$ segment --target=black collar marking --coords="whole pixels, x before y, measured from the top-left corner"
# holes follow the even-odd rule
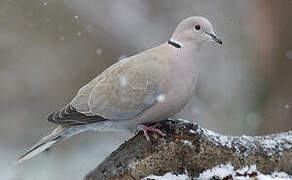
[[[181,45],[177,43],[170,40],[169,39],[168,44],[169,44],[175,47],[176,48],[181,48]]]

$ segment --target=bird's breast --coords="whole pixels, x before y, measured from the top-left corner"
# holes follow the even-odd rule
[[[168,108],[170,115],[173,115],[180,111],[187,103],[191,98],[196,87],[197,72],[194,66],[195,65],[190,64],[189,66],[185,66],[179,63],[175,62],[170,69],[170,70],[166,84],[167,89],[166,90],[165,98],[168,105]]]

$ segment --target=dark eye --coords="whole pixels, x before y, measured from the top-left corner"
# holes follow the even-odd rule
[[[195,27],[194,28],[199,31],[201,28],[201,26],[199,25],[195,25]]]

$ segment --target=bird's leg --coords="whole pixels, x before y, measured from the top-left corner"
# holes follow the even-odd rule
[[[166,136],[162,131],[156,128],[156,127],[160,125],[160,123],[156,123],[155,125],[149,126],[145,125],[141,125],[141,127],[144,133],[145,138],[146,136],[147,141],[150,141],[150,136],[149,138],[148,131],[150,131],[155,132],[162,136]]]

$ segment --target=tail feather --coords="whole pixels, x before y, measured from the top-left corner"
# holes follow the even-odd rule
[[[37,155],[43,151],[47,149],[60,141],[68,138],[76,134],[78,134],[84,131],[88,130],[89,129],[85,126],[66,127],[62,126],[58,126],[52,133],[47,136],[43,138],[37,143],[33,146],[15,161],[17,162],[15,163],[19,164],[24,161],[29,159]]]

